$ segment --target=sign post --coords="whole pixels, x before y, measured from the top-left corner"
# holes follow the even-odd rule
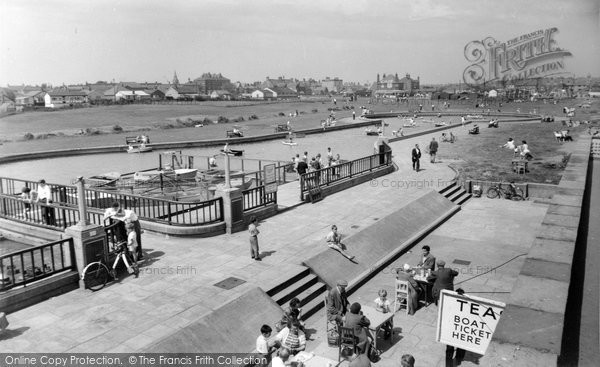
[[[443,290],[440,295],[436,340],[441,343],[484,355],[505,307],[504,303],[473,296],[465,295],[460,295],[453,291]]]

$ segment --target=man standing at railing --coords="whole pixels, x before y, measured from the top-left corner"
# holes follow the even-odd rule
[[[119,203],[115,202],[112,206],[105,211],[104,217],[105,219],[110,218],[114,220],[118,220],[124,223],[124,224],[131,223],[134,225],[134,230],[136,234],[137,246],[137,259],[142,261],[143,257],[141,237],[141,225],[138,218],[136,214],[133,210],[125,209],[121,208]],[[125,238],[118,238],[117,241],[126,240],[126,236]]]
[[[52,203],[52,198],[51,189],[49,185],[47,185],[45,180],[43,178],[39,181],[37,193],[38,191],[36,202],[42,202],[41,209],[43,223],[52,226],[56,226],[56,221],[54,209],[53,207],[46,205]]]

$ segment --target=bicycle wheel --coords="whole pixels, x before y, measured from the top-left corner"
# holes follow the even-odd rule
[[[93,291],[97,291],[103,288],[107,281],[109,276],[109,272],[105,265],[99,262],[95,262],[88,265],[84,270],[82,276],[85,286],[85,288],[89,289]]]
[[[493,199],[499,196],[499,192],[498,188],[494,187],[490,187],[487,191],[487,197],[491,199]]]

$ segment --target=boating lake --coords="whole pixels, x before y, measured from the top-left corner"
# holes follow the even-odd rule
[[[7,177],[36,181],[43,178],[50,183],[71,185],[73,180],[78,176],[86,177],[111,172],[127,173],[156,168],[159,162],[158,153],[163,153],[169,150],[156,150],[151,152],[135,154],[129,154],[124,151],[120,153],[85,155],[33,160],[10,163],[0,165],[1,175]],[[339,154],[343,160],[350,160],[373,154],[376,137],[372,136],[366,136],[364,128],[356,128],[344,130],[311,135],[293,140],[299,144],[292,146],[282,144],[282,139],[246,144],[231,144],[228,148],[245,150],[243,158],[250,159],[289,161],[298,153],[301,157],[306,150],[310,158],[319,153],[325,157],[327,153],[327,147],[331,147],[334,155]],[[223,146],[184,149],[181,154],[195,156],[195,168],[203,169],[206,165],[205,160],[199,158],[217,155]],[[218,168],[224,169],[223,156],[219,155],[216,157]],[[240,169],[236,156],[232,161],[231,169],[236,170]],[[246,162],[244,171],[252,171],[254,167]],[[386,131],[391,136],[392,128],[388,127]],[[56,149],[62,149],[66,148],[57,145]]]

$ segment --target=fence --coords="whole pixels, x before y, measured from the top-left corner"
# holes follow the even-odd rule
[[[30,283],[67,270],[72,270],[77,271],[74,249],[73,238],[68,238],[39,246],[10,253],[6,255],[0,256],[0,290],[4,291],[18,286],[25,286]]]
[[[392,159],[392,153],[389,149],[388,151],[335,165],[301,175],[300,180],[300,199],[303,200],[305,195],[310,189],[326,187],[343,180],[350,179],[354,177],[381,167],[385,167],[393,164]]]
[[[265,186],[259,186],[242,192],[243,196],[243,205],[244,211],[246,211],[261,207],[266,206],[270,204],[277,204],[277,196],[276,192],[267,194],[265,194]]]
[[[137,195],[90,189],[86,189],[85,200],[89,215],[88,220],[94,224],[103,225],[102,213],[104,208],[110,207],[113,202],[118,202],[125,208],[134,210],[140,219],[172,225],[193,226],[223,221],[223,207],[222,198],[216,198],[200,202],[181,202],[163,199],[153,198]],[[79,214],[77,206],[78,198],[75,187],[50,184],[53,193],[52,197],[55,202],[51,204],[29,204],[18,197],[17,185],[32,187],[37,187],[34,182],[8,178],[0,178],[1,198],[0,216],[36,224],[43,224],[58,228],[64,228],[79,222]]]

